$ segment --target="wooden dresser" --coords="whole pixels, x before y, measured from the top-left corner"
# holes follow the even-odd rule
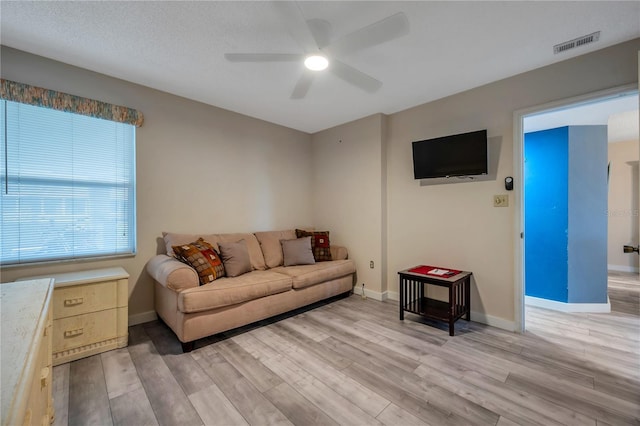
[[[49,275],[56,281],[53,297],[53,366],[75,360],[113,349],[127,346],[128,336],[128,282],[129,274],[121,267]]]
[[[52,298],[54,283],[52,279],[38,279],[0,285],[1,324],[2,328],[0,351],[1,363],[1,413],[3,426],[26,425],[48,425],[53,421],[54,415],[52,399],[52,331]]]

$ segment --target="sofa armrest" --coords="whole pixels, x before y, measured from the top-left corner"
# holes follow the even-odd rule
[[[198,287],[199,283],[199,279],[196,271],[188,265],[179,261],[172,257],[165,255],[155,255],[146,265],[147,272],[159,283],[167,288],[179,293],[187,288]]]
[[[333,260],[343,260],[348,259],[348,252],[346,248],[346,247],[335,245],[331,245],[330,248],[331,255]]]

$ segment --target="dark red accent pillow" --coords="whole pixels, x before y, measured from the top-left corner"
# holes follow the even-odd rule
[[[217,279],[225,276],[225,272],[223,263],[219,255],[210,243],[201,238],[196,241],[191,243],[178,246],[178,245],[172,247],[175,254],[177,255],[178,259],[194,268],[197,272],[199,277],[200,285],[205,285]]]
[[[325,261],[331,261],[332,259],[330,248],[329,231],[307,231],[299,229],[295,230],[297,238],[311,236],[311,244],[314,257],[316,262]]]

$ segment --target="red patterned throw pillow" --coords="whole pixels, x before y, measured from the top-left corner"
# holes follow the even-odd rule
[[[332,260],[330,248],[329,231],[308,231],[297,229],[295,230],[297,238],[311,236],[311,244],[314,257],[316,262],[326,261],[330,261]]]
[[[224,266],[219,255],[210,243],[201,238],[196,241],[188,244],[171,246],[178,259],[194,268],[197,272],[200,280],[200,285],[205,285],[217,279],[225,276]]]

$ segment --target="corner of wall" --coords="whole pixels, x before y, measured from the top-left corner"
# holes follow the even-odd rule
[[[388,218],[387,175],[387,155],[388,133],[388,124],[389,116],[385,114],[381,114],[380,133],[381,147],[381,236],[381,266],[380,270],[381,292],[384,294],[388,292],[387,274],[388,270]]]

